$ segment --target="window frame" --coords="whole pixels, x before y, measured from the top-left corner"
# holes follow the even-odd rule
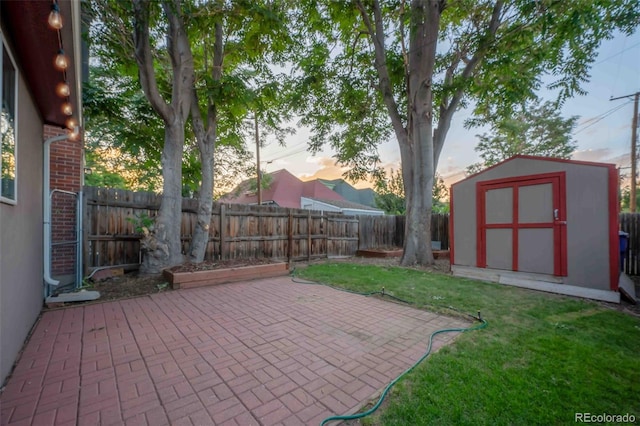
[[[18,173],[19,169],[18,164],[18,138],[18,106],[19,99],[18,92],[19,74],[15,59],[1,29],[0,30],[0,103],[3,96],[3,85],[2,83],[4,54],[5,50],[14,70],[15,75],[13,87],[14,93],[14,147],[15,177],[13,185],[14,187],[14,198],[8,198],[2,194],[2,188],[0,184],[0,203],[12,205],[16,205],[18,202]],[[2,148],[0,144],[0,164],[1,162]]]

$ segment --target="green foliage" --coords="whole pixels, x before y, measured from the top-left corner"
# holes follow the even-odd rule
[[[86,186],[126,189],[128,189],[126,180],[119,173],[112,171],[112,170],[106,160],[102,160],[95,150],[85,146],[85,165],[89,172],[85,174],[84,181]]]
[[[374,188],[376,192],[375,202],[377,207],[385,211],[386,214],[397,215],[404,215],[406,211],[405,193],[402,170],[395,170],[391,169],[388,177],[384,170],[378,172],[377,177],[374,183]],[[448,197],[448,191],[441,176],[436,175],[433,188],[433,213],[449,213],[449,203],[445,201]]]
[[[265,171],[261,171],[260,188],[263,190],[270,188],[270,187],[273,182],[273,176]],[[257,181],[257,177],[253,177],[249,179],[248,186],[248,191],[254,192],[258,190]]]
[[[475,149],[480,155],[482,162],[468,167],[466,172],[471,175],[485,167],[489,167],[518,154],[542,156],[568,159],[578,146],[571,136],[579,117],[575,116],[566,119],[561,116],[556,104],[548,102],[541,105],[537,102],[530,102],[517,111],[513,111],[509,118],[501,117],[491,123],[491,132],[478,135],[480,141]]]
[[[450,124],[440,121],[446,111],[468,106],[473,108],[473,115],[466,125],[475,126],[510,118],[515,107],[536,99],[546,77],[555,77],[547,88],[557,91],[559,103],[571,96],[584,93],[580,86],[589,79],[589,70],[601,41],[612,38],[616,30],[630,35],[638,26],[640,13],[637,0],[581,0],[566,2],[552,0],[505,2],[497,21],[498,25],[494,37],[488,31],[496,1],[458,0],[443,3],[434,73],[426,78],[433,83],[433,115],[434,135],[445,138]],[[295,67],[296,85],[292,105],[302,116],[301,123],[313,129],[310,148],[316,151],[329,144],[336,152],[337,161],[350,167],[349,177],[357,179],[376,171],[380,163],[377,146],[392,137],[392,116],[397,115],[405,132],[409,127],[409,75],[408,50],[412,22],[409,2],[381,1],[379,15],[374,17],[374,6],[379,2],[321,2],[302,0],[294,11],[297,24],[293,29],[296,48],[291,50],[291,61]],[[381,70],[387,70],[391,95],[396,106],[393,110],[384,102]],[[364,19],[365,14],[373,24],[380,23],[384,33],[375,40],[368,34]],[[385,49],[384,64],[376,62],[374,42],[383,44]],[[421,97],[411,102],[432,102]],[[437,167],[439,151],[433,161]]]
[[[630,186],[625,186],[622,190],[620,196],[620,200],[621,204],[620,207],[622,212],[630,212]],[[640,212],[640,195],[640,187],[636,187],[636,212]]]
[[[367,266],[344,263],[326,263],[310,266],[299,272],[303,277],[358,292],[378,291],[384,286],[385,292],[410,302],[416,307],[446,314],[468,321],[459,311],[475,315],[479,310],[488,323],[488,327],[480,331],[458,335],[453,343],[443,347],[424,361],[395,387],[382,408],[373,415],[372,424],[414,425],[423,424],[452,425],[573,424],[576,412],[633,414],[637,420],[640,416],[640,403],[630,398],[640,379],[640,319],[593,302],[411,269]]]
[[[391,169],[388,178],[384,170],[379,174],[374,187],[376,194],[375,199],[375,203],[377,207],[385,211],[386,214],[397,215],[404,215],[406,210],[403,179],[401,170],[395,170]]]
[[[155,223],[155,218],[148,215],[143,213],[134,217],[127,217],[126,220],[134,225],[135,232],[140,234],[144,232],[145,228],[146,230],[152,229]]]
[[[257,114],[261,140],[275,139],[281,144],[292,129],[282,124],[291,118],[290,109],[283,106],[287,80],[270,65],[280,63],[282,53],[290,44],[286,27],[286,2],[240,1],[230,3],[183,1],[181,6],[195,64],[195,86],[206,126],[209,118],[216,121],[215,128],[208,127],[215,134],[214,195],[222,194],[244,177],[249,176],[252,158],[245,145],[254,140],[253,116]],[[164,142],[164,123],[155,112],[140,87],[131,36],[133,28],[131,3],[108,0],[95,0],[87,4],[91,61],[90,78],[84,89],[88,150],[95,146],[97,155],[107,148],[117,148],[122,155],[121,160],[130,175],[125,181],[128,188],[155,191],[162,188],[160,159]],[[156,79],[160,93],[165,100],[171,99],[171,61],[165,50],[166,19],[159,3],[151,2],[150,32]],[[183,196],[197,196],[201,179],[200,156],[191,122],[186,125],[186,140],[183,158]],[[224,31],[223,65],[221,79],[213,78],[215,37],[213,29],[216,23],[222,23]]]

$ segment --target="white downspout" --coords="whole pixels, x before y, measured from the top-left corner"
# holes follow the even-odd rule
[[[46,284],[55,286],[59,285],[59,281],[53,279],[50,274],[51,272],[51,210],[50,187],[50,144],[68,139],[69,135],[67,133],[44,140],[44,147],[43,198],[43,214],[44,218],[43,223],[44,227],[43,231],[44,267],[44,280]],[[48,296],[48,289],[45,284],[45,297]]]

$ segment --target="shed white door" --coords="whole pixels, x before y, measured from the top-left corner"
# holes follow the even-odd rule
[[[527,176],[479,182],[477,188],[478,206],[478,244],[477,248],[478,266],[482,267],[554,275],[566,275],[566,222],[564,180],[564,173]]]

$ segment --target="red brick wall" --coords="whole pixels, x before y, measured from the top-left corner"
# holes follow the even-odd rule
[[[55,244],[61,242],[68,242],[76,240],[76,198],[72,195],[61,193],[54,193],[52,200],[52,220],[51,224],[52,234],[52,273],[54,277],[62,275],[71,275],[75,273],[76,251],[75,245],[67,244]],[[83,168],[82,159],[82,141],[63,140],[52,144],[50,154],[50,190],[56,189],[78,193],[81,189]],[[44,130],[44,140],[63,134],[67,130],[45,125]]]
[[[77,192],[81,190],[83,168],[82,159],[82,141],[63,140],[52,144],[50,162],[51,178],[50,185],[51,189],[59,189],[68,191]],[[44,127],[44,136],[45,140],[64,133],[68,130],[46,125]]]

